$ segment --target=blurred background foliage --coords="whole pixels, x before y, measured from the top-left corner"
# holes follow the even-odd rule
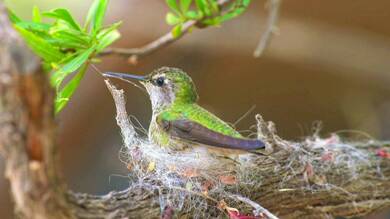
[[[368,138],[390,139],[390,25],[389,0],[368,1],[364,0],[325,1],[317,0],[286,1],[282,3],[282,12],[279,23],[280,35],[273,38],[270,46],[262,58],[254,59],[252,53],[264,28],[267,14],[264,8],[265,1],[254,1],[243,15],[225,23],[220,27],[197,30],[170,46],[142,59],[135,66],[128,63],[126,59],[112,56],[104,58],[97,66],[101,71],[116,71],[138,73],[147,73],[161,66],[173,66],[182,68],[192,76],[197,86],[201,104],[227,121],[234,122],[255,104],[255,111],[237,125],[240,130],[247,130],[254,122],[254,112],[261,113],[265,119],[274,121],[281,136],[290,139],[299,139],[311,133],[312,122],[319,120],[323,122],[323,135],[342,130],[361,130],[352,134],[339,133],[354,138]],[[121,138],[115,122],[113,101],[100,75],[90,68],[67,107],[58,115],[58,131],[62,168],[69,186],[76,191],[100,194],[125,188],[128,184],[126,167],[119,160],[118,155],[121,145]],[[114,46],[128,48],[142,46],[172,29],[164,20],[169,9],[163,0],[114,0],[108,6],[105,25],[123,20],[120,30],[122,36]],[[60,0],[5,0],[6,4],[23,19],[29,19],[34,5],[45,11],[60,7],[69,9],[81,23],[92,1]],[[126,89],[128,113],[134,115],[146,129],[151,113],[149,100],[139,89],[118,80],[117,85]],[[1,175],[0,186],[0,218],[12,218],[12,210],[7,183]]]

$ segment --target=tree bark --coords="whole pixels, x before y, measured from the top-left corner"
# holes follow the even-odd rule
[[[6,10],[0,2],[0,149],[6,163],[6,175],[10,182],[12,196],[14,200],[16,214],[21,218],[160,218],[161,212],[157,191],[135,184],[126,190],[117,192],[113,191],[103,196],[98,196],[67,191],[57,168],[55,132],[55,122],[53,112],[53,93],[46,75],[40,69],[39,60],[26,48],[9,23]],[[369,164],[356,170],[358,178],[345,181],[345,177],[350,174],[349,169],[342,169],[325,171],[313,170],[310,163],[303,165],[299,162],[290,162],[294,152],[285,148],[286,141],[279,141],[270,133],[270,142],[278,149],[270,156],[265,156],[257,159],[262,171],[257,172],[257,177],[262,178],[262,184],[252,186],[250,192],[243,189],[240,193],[257,202],[281,218],[331,218],[337,216],[351,217],[367,215],[390,207],[390,158],[376,156],[375,151],[381,148],[387,151],[390,145],[378,142],[366,144],[360,149],[369,155]],[[302,170],[297,174],[291,174],[288,169],[275,170],[275,166],[287,166]],[[317,156],[319,151],[307,149],[308,156]],[[224,215],[216,209],[210,208],[210,215]],[[248,202],[235,205],[238,209],[247,207]],[[279,187],[283,182],[283,188]]]
[[[56,166],[55,127],[53,109],[53,93],[46,76],[40,69],[39,61],[23,43],[9,23],[6,10],[0,2],[0,145],[1,151],[6,161],[6,177],[11,181],[11,192],[15,202],[16,214],[24,218],[72,218],[61,184]]]

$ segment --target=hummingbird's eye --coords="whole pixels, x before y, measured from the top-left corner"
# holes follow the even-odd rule
[[[164,78],[162,77],[160,77],[155,80],[155,84],[160,87],[164,85]]]

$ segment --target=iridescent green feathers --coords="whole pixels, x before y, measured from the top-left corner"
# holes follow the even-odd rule
[[[154,71],[146,77],[151,79],[163,75],[165,79],[169,81],[173,86],[173,91],[175,95],[175,100],[173,105],[188,104],[195,103],[198,99],[198,95],[196,91],[196,88],[191,78],[183,71],[181,69],[168,67],[163,67]]]
[[[146,89],[150,97],[152,106],[153,114],[149,130],[149,139],[161,146],[167,146],[176,150],[182,150],[187,145],[192,143],[229,149],[233,149],[250,151],[264,148],[264,143],[256,139],[249,139],[245,138],[232,127],[211,113],[196,104],[198,97],[195,86],[192,80],[186,73],[179,69],[173,68],[163,67],[146,76],[133,75],[120,73],[106,73],[105,76],[126,79],[138,80]]]
[[[217,132],[223,134],[239,138],[243,136],[229,125],[211,113],[196,104],[198,97],[195,86],[192,80],[186,73],[179,69],[173,68],[163,67],[151,73],[148,77],[151,78],[155,77],[155,75],[164,75],[165,78],[174,84],[173,90],[175,97],[173,103],[170,105],[157,115],[158,120],[163,120],[170,121],[182,119],[187,119],[198,123],[204,126],[209,129]]]

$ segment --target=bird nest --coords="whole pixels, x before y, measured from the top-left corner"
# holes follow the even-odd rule
[[[218,160],[211,156],[194,152],[176,153],[165,149],[153,144],[139,134],[140,126],[133,122],[126,112],[123,90],[118,90],[106,79],[106,84],[113,96],[117,111],[116,119],[121,131],[124,144],[120,153],[120,158],[127,166],[130,171],[131,186],[140,186],[158,192],[158,201],[163,212],[173,209],[184,214],[191,214],[192,218],[220,217],[227,214],[232,217],[247,214],[251,214],[258,218],[278,218],[257,203],[253,202],[250,198],[254,196],[250,191],[260,191],[264,181],[268,177],[282,176],[282,180],[276,182],[276,189],[283,190],[291,189],[292,182],[294,182],[294,189],[298,189],[314,191],[334,189],[336,187],[330,172],[337,176],[337,171],[342,171],[345,182],[359,178],[359,173],[362,168],[371,167],[370,156],[358,148],[371,144],[373,140],[367,139],[364,144],[344,141],[337,134],[325,139],[319,137],[317,127],[312,135],[299,142],[285,141],[277,135],[273,122],[265,122],[260,115],[256,116],[257,137],[266,143],[267,156],[248,154],[240,155],[234,168],[227,168]],[[348,193],[341,188],[340,192]]]

